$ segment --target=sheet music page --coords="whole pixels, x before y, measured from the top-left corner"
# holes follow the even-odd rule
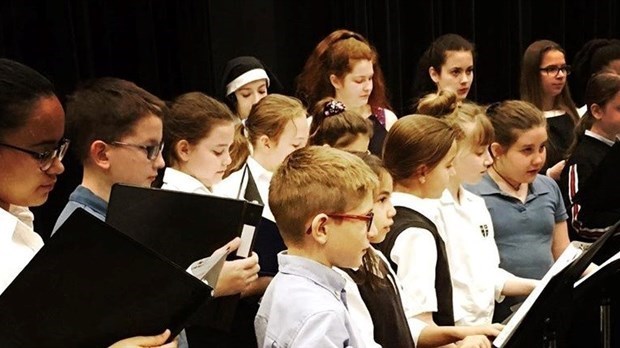
[[[201,280],[205,281],[211,288],[215,289],[217,282],[220,273],[229,251],[228,248],[220,248],[214,252],[211,256],[198,260],[191,264],[187,271],[189,273]]]
[[[575,282],[574,286],[575,288],[585,281],[587,279],[593,275],[593,274],[602,269],[609,264],[614,261],[620,259],[620,251],[613,256],[611,257],[602,264],[592,271]]]
[[[553,277],[569,265],[585,251],[589,247],[590,243],[584,243],[573,241],[569,245],[558,259],[552,266],[535,288],[513,315],[513,316],[493,342],[494,347],[502,348],[506,344],[529,310],[540,295],[551,279]]]

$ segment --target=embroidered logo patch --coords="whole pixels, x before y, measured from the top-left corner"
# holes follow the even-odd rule
[[[487,224],[483,224],[485,225],[480,225],[480,230],[483,236],[483,237],[487,237],[489,233],[489,229]]]

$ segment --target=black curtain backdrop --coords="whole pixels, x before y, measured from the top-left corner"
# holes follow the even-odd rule
[[[289,94],[293,94],[294,80],[315,44],[335,29],[346,28],[360,33],[369,39],[378,50],[395,112],[400,115],[406,114],[416,62],[429,43],[439,35],[450,32],[461,34],[477,45],[475,83],[470,96],[472,100],[483,103],[518,97],[518,79],[520,59],[525,48],[537,39],[552,39],[564,47],[569,62],[585,41],[594,38],[619,38],[620,32],[618,25],[619,7],[616,0],[577,1],[563,0],[527,1],[419,0],[189,0],[177,1],[49,0],[45,1],[1,0],[0,5],[0,56],[17,60],[35,68],[53,81],[62,100],[80,81],[94,77],[113,76],[131,80],[164,99],[171,99],[184,92],[199,91],[218,96],[221,70],[227,60],[239,55],[253,55],[263,60],[276,74]],[[67,169],[45,205],[35,209],[37,231],[46,239],[68,196],[81,179],[80,168],[71,157],[65,161]]]

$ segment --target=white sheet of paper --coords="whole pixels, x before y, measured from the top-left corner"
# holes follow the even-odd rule
[[[205,281],[211,288],[215,289],[219,275],[228,254],[228,248],[222,248],[215,251],[211,256],[198,260],[191,264],[187,271],[198,279]]]
[[[244,224],[241,234],[241,241],[240,245],[237,250],[236,255],[240,257],[248,257],[250,253],[250,250],[256,227],[251,225]]]
[[[591,276],[598,271],[602,269],[607,265],[616,260],[620,259],[620,252],[618,252],[603,263],[594,270],[587,274],[577,281],[575,282],[574,287],[578,286]]]
[[[538,298],[553,276],[557,274],[569,265],[585,251],[591,244],[573,241],[569,245],[538,284],[536,287],[514,314],[513,316],[493,342],[493,347],[503,348],[523,319],[536,300]]]

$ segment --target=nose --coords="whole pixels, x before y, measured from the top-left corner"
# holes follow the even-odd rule
[[[389,205],[388,214],[388,218],[392,219],[396,214],[396,211],[394,207],[390,201]]]
[[[542,151],[537,153],[534,158],[533,160],[533,164],[538,165],[539,165],[545,162],[546,158],[546,151],[544,150]]]
[[[229,151],[225,151],[225,157],[223,161],[223,165],[227,167],[229,165],[232,163],[232,159]]]
[[[257,91],[256,91],[252,93],[252,105],[256,104],[259,100],[260,102],[261,97],[260,93]]]
[[[488,148],[485,152],[485,156],[483,164],[488,167],[491,166],[494,161],[493,160],[492,156],[491,156],[489,151]]]
[[[161,150],[158,154],[158,155],[154,161],[154,164],[157,169],[160,169],[164,167],[165,166],[165,162],[163,158],[163,156]]]
[[[364,85],[364,91],[370,92],[371,90],[372,92],[373,86],[373,82],[372,80],[368,80]]]
[[[374,223],[374,221],[371,225],[370,229],[367,234],[367,238],[370,239],[372,239],[378,235],[378,231]]]
[[[55,175],[59,175],[63,173],[65,169],[64,165],[58,157],[54,158],[51,166],[50,167],[46,172],[49,174]]]

